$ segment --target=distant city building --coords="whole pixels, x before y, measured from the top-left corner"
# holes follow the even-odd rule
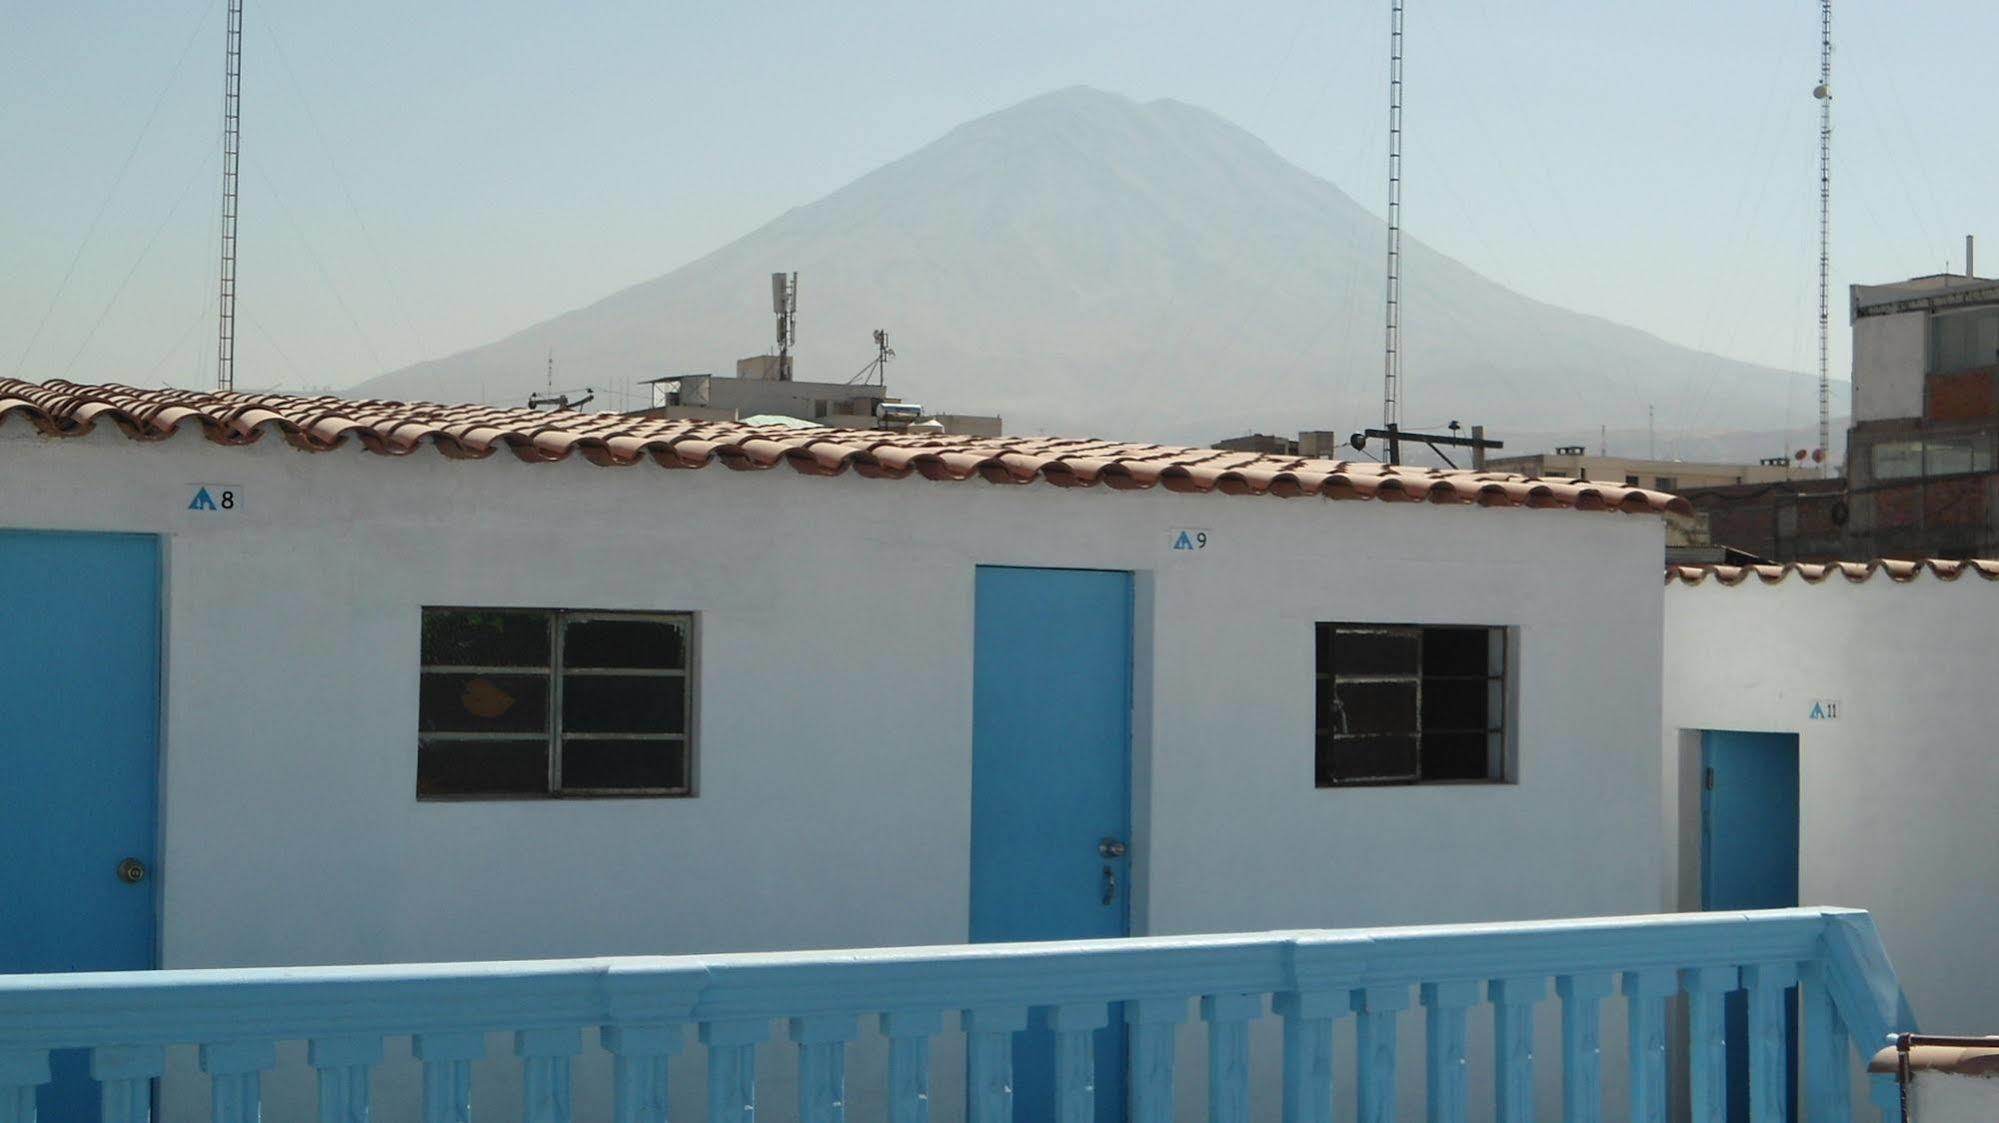
[[[792,363],[767,355],[739,360],[735,377],[704,373],[662,377],[641,384],[651,387],[651,404],[633,413],[648,417],[724,421],[736,421],[759,417],[784,417],[834,428],[910,430],[994,438],[1002,434],[1002,418],[995,416],[927,412],[922,406],[892,396],[885,384],[810,382],[791,380]]]
[[[1891,284],[1852,287],[1853,408],[1848,440],[1847,555],[1852,557],[1939,558],[1992,557],[1999,550],[1999,472],[1995,472],[1995,445],[1999,445],[1999,280],[1963,275],[1931,275]]]
[[[1584,446],[1560,446],[1553,452],[1488,459],[1487,470],[1533,476],[1571,478],[1672,492],[1690,488],[1772,483],[1807,477],[1817,478],[1814,470],[1777,457],[1758,463],[1712,463],[1589,455]]]
[[[1243,436],[1223,439],[1214,443],[1211,447],[1221,450],[1284,456],[1295,456],[1299,454],[1299,442],[1280,436],[1270,434],[1252,433]]]

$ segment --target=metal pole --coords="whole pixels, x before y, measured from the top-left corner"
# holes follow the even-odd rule
[[[218,357],[217,388],[229,392],[234,389],[234,332],[237,254],[238,178],[240,147],[240,94],[243,0],[229,0],[226,21],[225,81],[223,153],[223,188],[218,305]]]
[[[1404,9],[1403,0],[1392,0],[1391,31],[1389,134],[1384,375],[1384,428],[1393,429],[1399,424],[1401,387],[1399,320],[1400,290],[1400,240]]]
[[[1831,142],[1832,138],[1830,81],[1832,48],[1831,17],[1831,0],[1821,0],[1821,34],[1820,81],[1813,93],[1820,103],[1819,190],[1820,200],[1819,231],[1820,237],[1818,311],[1818,339],[1819,411],[1818,448],[1822,455],[1822,473],[1830,471],[1829,291]]]

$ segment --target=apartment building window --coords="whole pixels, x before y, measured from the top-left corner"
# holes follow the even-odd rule
[[[1320,787],[1438,782],[1499,781],[1506,779],[1508,630],[1500,627],[1320,623],[1316,625],[1317,712],[1315,784]]]
[[[1958,436],[1935,436],[1927,438],[1885,441],[1873,445],[1870,451],[1870,461],[1875,481],[1881,481],[1985,472],[1994,470],[1993,448],[1989,437],[1981,433]]]
[[[420,798],[543,798],[555,796],[686,796],[692,794],[692,617],[687,614],[437,607],[422,610],[417,793]]]
[[[1932,315],[1930,321],[1930,373],[1943,373],[1999,365],[1999,308],[1987,307]]]

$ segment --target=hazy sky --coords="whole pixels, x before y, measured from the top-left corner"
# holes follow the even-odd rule
[[[984,113],[1074,83],[1196,103],[1235,121],[1378,212],[1383,202],[1387,2],[852,1],[834,4],[598,0],[588,4],[247,0],[238,379],[241,386],[344,386],[381,371],[475,345],[667,271]],[[1519,291],[1731,356],[1808,371],[1814,363],[1817,4],[1808,0],[1690,0],[1670,5],[1582,0],[1409,0],[1406,226],[1414,234]],[[11,0],[0,8],[0,374],[200,386],[212,379],[223,0],[82,0],[54,5]],[[1982,77],[1999,19],[1990,0],[1875,1],[1836,12],[1835,372],[1845,366],[1844,286],[1961,265],[1963,234],[1985,233],[1999,270],[1999,147],[1980,140],[1962,93]]]

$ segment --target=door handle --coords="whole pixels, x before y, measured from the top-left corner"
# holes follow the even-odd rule
[[[117,875],[121,881],[130,884],[135,884],[144,880],[148,874],[148,869],[143,861],[135,857],[127,857],[120,862],[117,867]]]
[[[1118,887],[1116,873],[1111,865],[1107,864],[1102,867],[1103,885],[1101,903],[1107,906],[1115,902]]]

